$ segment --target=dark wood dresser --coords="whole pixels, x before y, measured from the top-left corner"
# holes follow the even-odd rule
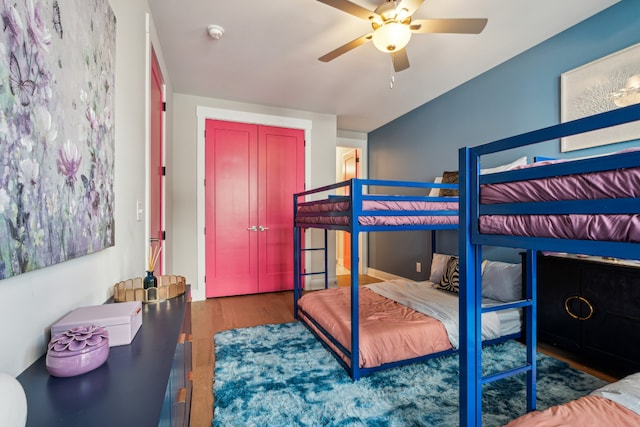
[[[573,256],[538,256],[538,340],[570,352],[579,360],[611,375],[618,377],[640,371],[640,264],[601,259],[596,257],[580,258]]]
[[[28,405],[27,426],[63,426],[67,427],[128,426],[144,427],[167,426],[189,426],[192,382],[191,317],[189,286],[186,293],[170,300],[151,304],[143,304],[142,325],[131,344],[112,347],[106,363],[94,370],[79,376],[64,378],[51,377],[47,372],[44,355],[17,377],[25,390]]]

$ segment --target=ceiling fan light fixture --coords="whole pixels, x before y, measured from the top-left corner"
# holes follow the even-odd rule
[[[411,30],[409,26],[398,22],[393,21],[391,22],[386,22],[374,31],[372,40],[376,48],[383,52],[392,53],[402,49],[407,45],[411,38]]]

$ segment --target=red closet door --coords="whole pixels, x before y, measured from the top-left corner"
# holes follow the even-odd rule
[[[162,248],[164,244],[163,233],[163,220],[162,216],[163,208],[163,157],[162,153],[163,137],[163,101],[162,90],[164,83],[160,68],[154,51],[152,50],[151,72],[150,105],[150,201],[149,207],[150,229],[150,247],[160,246]],[[156,276],[163,274],[162,255],[157,260],[154,270]]]
[[[304,130],[289,129],[261,126],[259,130],[259,209],[258,214],[259,236],[259,292],[268,292],[293,289],[293,194],[304,191]]]
[[[206,296],[211,297],[245,294],[293,289],[293,193],[304,190],[304,131],[247,124],[208,120],[206,126],[205,160],[206,164],[206,220]]]
[[[258,192],[257,186],[258,142],[256,126],[228,122],[208,120],[206,126],[205,160],[206,164],[205,179],[205,214],[206,296],[212,297],[255,293],[257,289],[258,273],[258,247],[257,214]]]

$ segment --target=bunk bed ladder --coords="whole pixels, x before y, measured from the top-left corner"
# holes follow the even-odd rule
[[[537,334],[535,320],[537,305],[535,298],[536,292],[536,276],[533,272],[537,270],[536,261],[537,263],[536,251],[528,249],[525,264],[525,294],[523,300],[491,307],[482,308],[480,312],[485,313],[513,308],[522,308],[524,311],[524,328],[526,351],[526,361],[524,365],[482,377],[481,384],[486,384],[498,380],[523,373],[527,374],[526,383],[526,394],[527,412],[531,411],[536,409],[536,346],[537,348],[536,338]]]
[[[526,372],[526,393],[527,411],[536,410],[536,354],[537,340],[536,313],[537,307],[536,292],[537,251],[528,249],[523,263],[525,292],[522,300],[491,307],[482,307],[482,274],[481,270],[482,256],[482,245],[473,241],[474,227],[470,218],[476,218],[477,200],[471,200],[467,190],[478,185],[477,178],[478,168],[477,159],[471,155],[468,148],[461,148],[459,154],[460,178],[459,241],[460,268],[459,272],[460,290],[460,426],[477,427],[482,425],[482,385]],[[481,317],[483,313],[508,309],[521,307],[524,311],[524,330],[526,349],[526,360],[524,365],[484,376],[482,372],[482,346]]]
[[[322,247],[306,248],[302,247],[302,240],[304,229],[299,227],[294,227],[294,318],[298,319],[297,306],[297,302],[299,299],[304,288],[304,278],[308,276],[320,275],[324,275],[324,288],[328,289],[328,230],[324,228],[324,246]],[[305,272],[302,262],[304,261],[303,253],[321,251],[322,251],[324,256],[323,271]]]

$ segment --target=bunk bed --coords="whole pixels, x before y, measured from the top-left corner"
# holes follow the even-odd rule
[[[410,195],[364,194],[368,191],[392,188],[397,192],[429,193],[431,188],[457,190],[457,184],[443,184],[353,179],[344,182],[307,191],[294,195],[294,316],[305,324],[332,353],[354,380],[376,371],[453,353],[458,342],[458,296],[434,288],[434,282],[441,282],[433,275],[435,261],[432,266],[431,282],[416,282],[399,280],[359,287],[358,234],[364,232],[415,230],[431,230],[432,251],[435,255],[435,230],[456,230],[458,220],[458,197]],[[351,233],[351,288],[328,288],[327,275],[327,230],[342,230]],[[515,309],[499,319],[495,317],[486,321],[493,324],[484,332],[487,342],[508,339],[520,335],[520,313]],[[315,250],[324,250],[324,271],[306,273],[302,267],[302,253]],[[324,248],[304,248],[303,231],[309,228],[324,229]],[[305,276],[323,274],[325,278],[324,290],[302,294]],[[437,254],[440,264],[440,276],[450,257]],[[335,192],[349,195],[325,195]],[[496,305],[499,301],[484,301]]]
[[[601,157],[568,161],[548,162],[538,166],[485,175],[479,175],[481,157],[489,154],[640,120],[640,104],[622,108],[474,147],[464,147],[459,150],[460,185],[459,232],[460,282],[460,426],[480,426],[482,422],[482,385],[518,374],[526,374],[527,412],[536,409],[536,268],[537,251],[560,252],[640,260],[640,150],[628,150]],[[505,371],[482,376],[481,316],[484,312],[521,307],[525,313],[527,357],[524,365]],[[525,279],[526,295],[522,300],[484,309],[480,303],[482,249],[484,245],[526,249]],[[494,188],[493,194],[537,194],[542,187],[557,188],[561,192],[522,199],[510,198],[495,201],[489,195]],[[588,195],[584,190],[589,186],[595,187],[597,195]],[[571,184],[580,191],[570,191]],[[603,233],[606,225],[614,226]]]
[[[293,195],[294,217],[294,317],[302,321],[336,357],[354,380],[377,370],[417,361],[398,361],[380,366],[360,367],[360,319],[359,312],[361,299],[359,281],[359,234],[363,232],[428,230],[432,232],[432,252],[435,252],[436,230],[457,230],[458,214],[458,197],[428,197],[431,189],[457,190],[457,184],[358,179],[354,179],[298,193]],[[299,308],[298,303],[302,295],[307,276],[324,275],[324,287],[328,290],[328,252],[327,247],[329,230],[340,230],[350,233],[351,268],[349,302],[351,328],[348,343],[340,343],[313,317]],[[322,251],[324,255],[324,270],[308,272],[303,268],[304,255],[312,251]],[[305,229],[324,229],[324,245],[319,247],[305,247],[304,234]],[[385,190],[388,194],[375,194]]]

